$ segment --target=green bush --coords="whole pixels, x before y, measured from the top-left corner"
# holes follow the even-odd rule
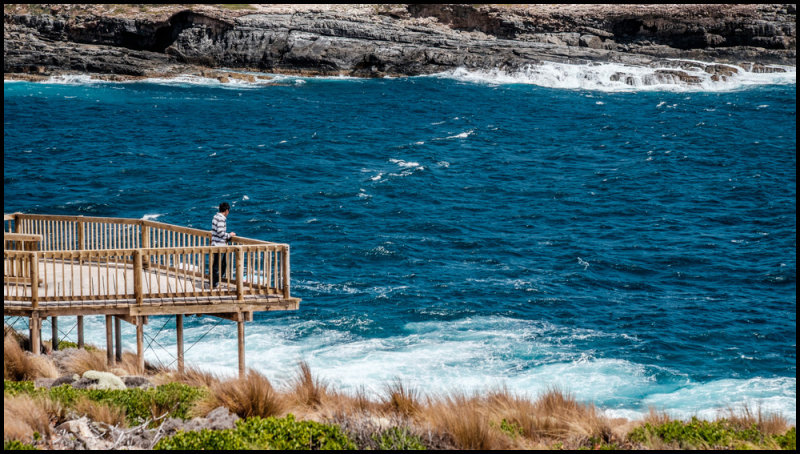
[[[72,348],[79,349],[78,344],[74,342],[64,340],[60,340],[58,343],[59,350],[63,350],[65,349]],[[88,351],[94,351],[98,350],[97,347],[90,345],[84,344],[84,349]]]
[[[31,381],[16,381],[4,380],[4,394],[9,394],[7,395],[14,396],[23,393],[27,393],[29,394],[34,392],[34,383]]]
[[[188,419],[188,412],[193,404],[208,392],[203,388],[194,387],[179,383],[171,383],[148,389],[133,388],[122,390],[98,390],[76,389],[67,384],[49,389],[44,388],[34,389],[33,382],[20,382],[4,381],[4,391],[10,395],[25,393],[32,395],[46,396],[57,401],[66,407],[73,407],[80,397],[85,397],[92,401],[111,405],[124,409],[130,423],[135,424],[147,419],[160,416],[164,413],[168,413],[170,417]]]
[[[643,443],[651,439],[656,438],[668,443],[674,443],[683,449],[734,448],[747,448],[751,447],[774,448],[775,442],[758,430],[755,425],[746,429],[737,429],[724,419],[712,422],[700,420],[694,416],[690,422],[672,421],[658,425],[646,424],[633,430],[629,435],[630,441]]]
[[[209,450],[214,449],[223,450],[260,449],[283,450],[353,450],[357,447],[342,431],[339,426],[323,424],[311,421],[296,421],[292,414],[284,418],[265,418],[255,417],[237,421],[237,428],[214,431],[206,429],[197,432],[179,432],[173,436],[164,438],[155,445],[154,449],[163,450]]]
[[[782,449],[787,450],[796,450],[796,427],[792,427],[786,434],[782,435],[775,435],[774,438],[776,442]]]
[[[412,434],[405,428],[393,427],[378,434],[371,435],[378,444],[378,449],[383,450],[425,450],[427,449],[419,437]]]
[[[32,445],[26,444],[21,442],[17,440],[13,440],[9,441],[4,441],[4,451],[7,450],[39,450]]]
[[[174,436],[162,438],[154,447],[155,450],[243,450],[255,448],[247,446],[239,433],[235,429],[215,430],[203,429],[200,431],[192,431],[190,432],[178,431]]]

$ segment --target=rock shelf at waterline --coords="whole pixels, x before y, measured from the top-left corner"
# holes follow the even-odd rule
[[[589,65],[598,64],[651,69],[644,78],[635,70],[609,73],[609,82],[637,86],[670,83],[689,84],[724,83],[744,70],[751,73],[780,72],[796,65],[796,9],[794,5],[309,5],[5,5],[4,10],[4,73],[7,78],[46,78],[54,75],[87,73],[113,80],[194,75],[214,78],[222,82],[260,80],[251,75],[243,76],[229,69],[301,75],[372,77],[425,75],[461,70],[472,72],[500,71],[504,74],[526,74],[543,62],[565,65]]]

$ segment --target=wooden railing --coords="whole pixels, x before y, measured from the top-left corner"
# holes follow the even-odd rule
[[[152,221],[115,218],[18,214],[3,216],[17,233],[5,233],[4,264],[5,299],[9,301],[30,301],[35,308],[39,302],[59,302],[113,300],[125,304],[142,304],[148,300],[192,300],[209,297],[229,297],[238,301],[248,296],[275,295],[290,299],[289,260],[289,245],[237,237],[227,246],[210,246],[211,232]],[[210,276],[214,262],[224,256],[226,265],[219,287],[211,287]],[[37,248],[8,247],[14,242],[10,238],[37,240]]]

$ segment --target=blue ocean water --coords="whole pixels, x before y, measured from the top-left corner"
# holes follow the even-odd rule
[[[234,205],[227,225],[240,235],[292,245],[292,294],[303,299],[299,312],[260,314],[247,327],[247,364],[280,383],[292,375],[298,360],[307,360],[315,373],[344,390],[364,388],[378,393],[396,377],[427,394],[506,387],[531,396],[556,386],[615,415],[636,418],[652,407],[679,416],[715,417],[717,412],[744,405],[796,419],[796,85],[761,85],[720,92],[669,91],[619,92],[466,81],[444,76],[379,80],[286,78],[265,86],[202,84],[181,82],[95,83],[4,83],[4,211],[152,219],[206,229],[221,200]],[[210,318],[189,319],[187,362],[212,370],[236,372],[236,325]],[[146,329],[152,341],[147,360],[171,364],[175,341],[170,320],[154,318]],[[87,330],[88,341],[103,344],[103,320],[91,318]],[[135,349],[133,330],[126,326],[126,348]]]

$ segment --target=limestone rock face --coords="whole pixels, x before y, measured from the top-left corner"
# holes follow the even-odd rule
[[[607,62],[653,66],[658,60],[679,58],[731,64],[796,65],[796,25],[794,5],[488,5],[421,4],[396,6],[380,5],[353,7],[256,6],[236,11],[210,6],[173,6],[157,13],[121,13],[98,6],[91,10],[77,12],[66,4],[36,9],[4,6],[4,72],[40,75],[80,72],[139,77],[198,72],[198,67],[251,69],[268,72],[375,77],[386,75],[416,75],[440,72],[456,68],[513,70],[542,61],[566,63]]]

